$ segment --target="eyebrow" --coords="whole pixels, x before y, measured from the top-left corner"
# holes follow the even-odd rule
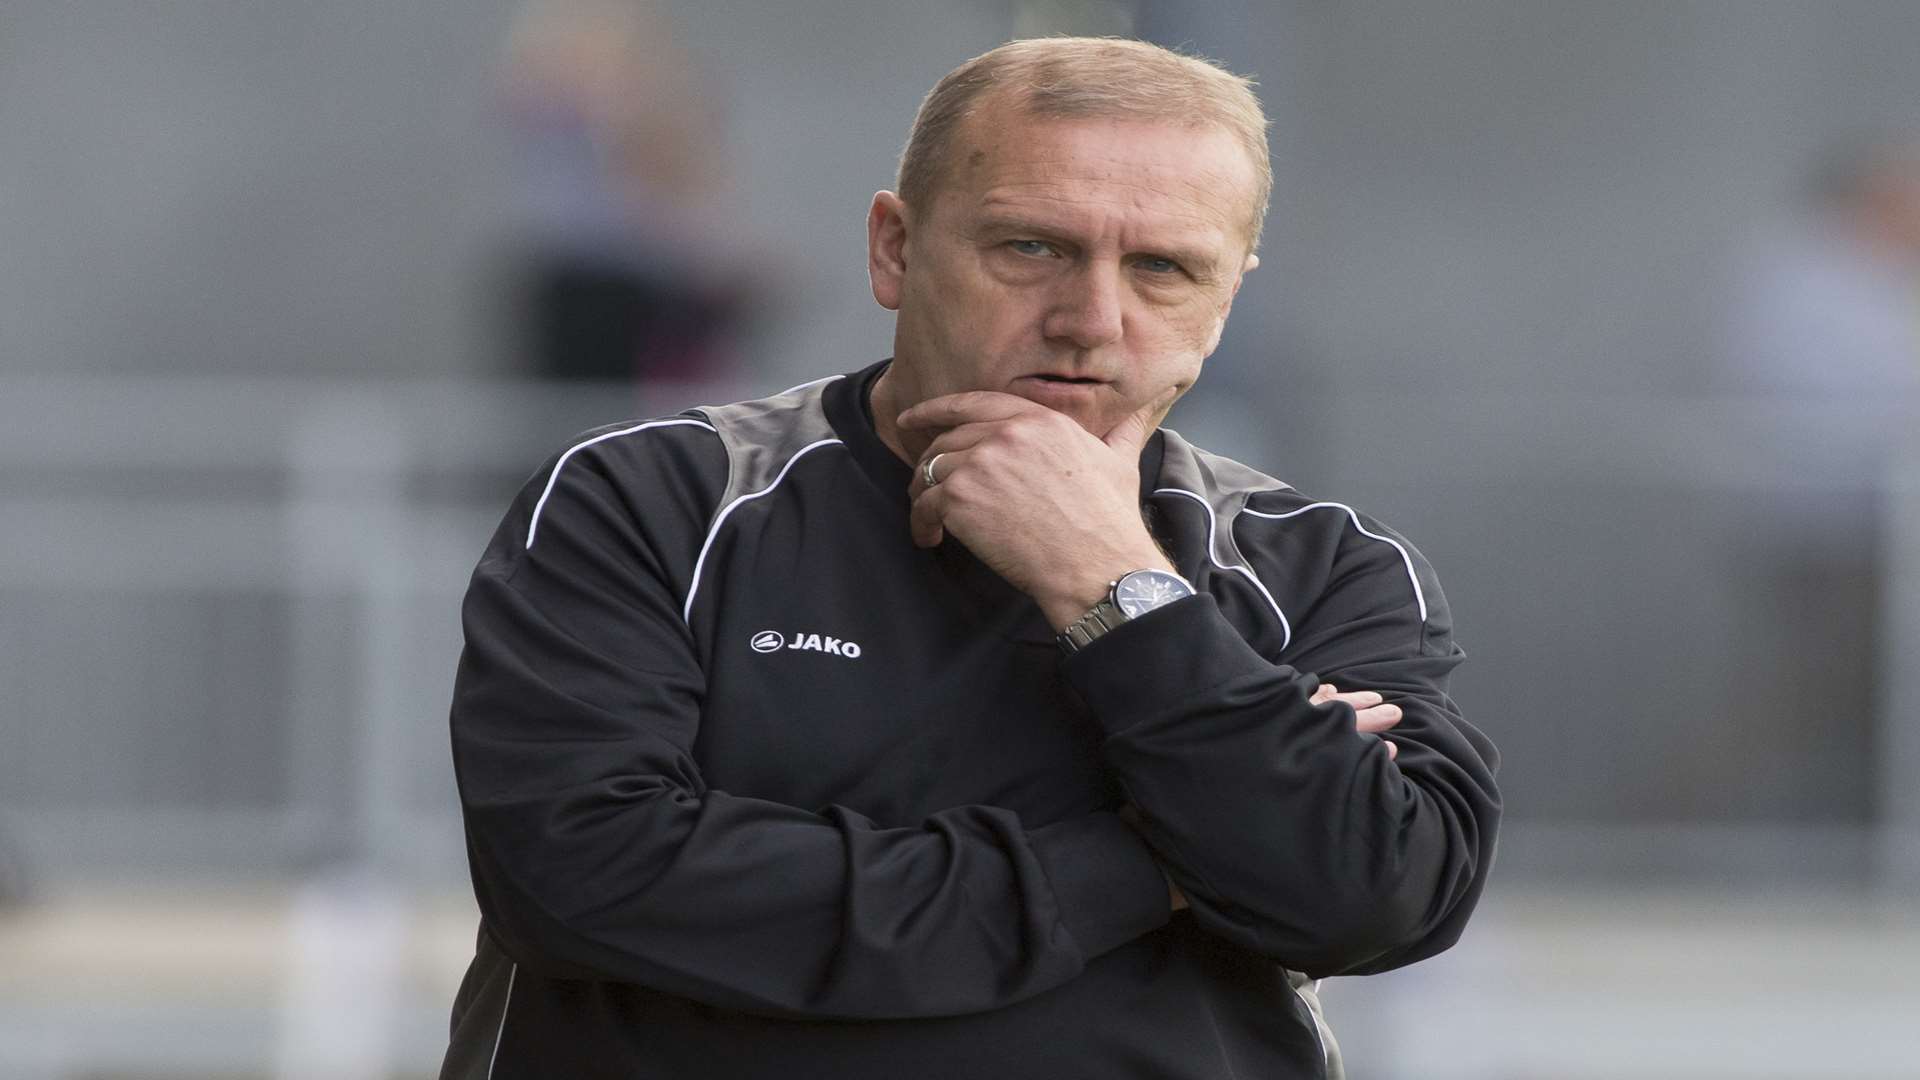
[[[976,232],[995,234],[1014,234],[1039,238],[1067,240],[1066,231],[1037,220],[1014,214],[996,212],[987,215],[976,224]]]

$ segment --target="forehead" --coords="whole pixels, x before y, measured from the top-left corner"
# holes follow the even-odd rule
[[[983,108],[961,127],[939,200],[972,217],[1040,216],[1067,225],[1123,226],[1132,230],[1218,233],[1220,240],[1247,241],[1254,216],[1255,169],[1240,142],[1219,126],[1125,119],[1035,117],[1007,104]]]

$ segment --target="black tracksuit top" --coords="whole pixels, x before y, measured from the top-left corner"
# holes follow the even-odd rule
[[[947,1078],[1286,1078],[1337,1075],[1339,1056],[1319,1019],[1309,976],[1388,970],[1437,953],[1456,941],[1483,887],[1499,814],[1493,745],[1462,719],[1445,688],[1461,657],[1432,571],[1405,539],[1341,504],[1321,502],[1162,430],[1142,454],[1142,503],[1155,536],[1200,594],[1153,611],[1066,657],[1036,606],[953,542],[916,548],[908,531],[909,470],[875,435],[866,401],[882,364],[771,398],[590,432],[537,473],[509,511],[473,576],[463,610],[466,641],[452,705],[453,749],[481,923],[477,953],[456,1002],[445,1078]],[[1379,692],[1403,709],[1396,763],[1345,707],[1308,703],[1320,680]],[[1192,910],[1170,915],[1166,874],[1189,896]],[[1127,802],[1139,808],[1139,829],[1115,814]]]

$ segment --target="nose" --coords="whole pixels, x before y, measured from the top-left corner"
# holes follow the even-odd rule
[[[1043,325],[1043,333],[1050,339],[1069,342],[1082,351],[1119,341],[1123,331],[1122,290],[1119,267],[1090,261],[1059,281]]]

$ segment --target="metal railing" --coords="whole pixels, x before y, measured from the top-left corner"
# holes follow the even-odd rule
[[[470,568],[511,495],[540,461],[583,427],[749,395],[742,385],[564,386],[516,382],[328,382],[145,377],[0,379],[0,790],[0,825],[26,848],[26,863],[51,878],[124,873],[256,878],[338,863],[380,866],[442,886],[463,880],[463,854],[445,739],[445,708],[459,646],[458,603]],[[1920,733],[1890,718],[1918,715],[1920,639],[1920,439],[1911,431],[1875,472],[1863,472],[1822,434],[1860,421],[1859,409],[1753,401],[1350,393],[1289,402],[1275,444],[1310,479],[1404,527],[1436,560],[1469,629],[1484,726],[1517,748],[1618,724],[1617,759],[1581,764],[1628,780],[1647,766],[1632,725],[1671,731],[1667,716],[1600,681],[1575,686],[1576,664],[1633,664],[1647,617],[1623,582],[1599,577],[1604,566],[1658,558],[1663,544],[1740,543],[1728,519],[1688,521],[1689,507],[1781,503],[1851,485],[1879,533],[1882,673],[1877,717],[1828,718],[1862,727],[1875,763],[1834,783],[1871,794],[1869,814],[1812,812],[1806,819],[1635,817],[1644,806],[1582,817],[1523,799],[1513,803],[1509,873],[1560,872],[1554,855],[1576,850],[1589,869],[1626,875],[1723,857],[1767,874],[1849,875],[1868,863],[1903,881],[1920,877],[1920,802],[1904,779],[1920,771]],[[1540,634],[1523,583],[1529,562],[1541,580],[1571,581],[1583,609],[1551,613],[1608,656],[1570,658],[1568,672],[1502,667]],[[1706,663],[1735,664],[1714,642],[1741,633],[1712,600],[1748,591],[1738,564],[1707,560],[1692,598],[1674,604]],[[1547,547],[1492,545],[1488,522],[1531,515],[1591,515]],[[1768,751],[1758,724],[1756,769],[1789,759],[1791,746]],[[1650,672],[1690,670],[1689,658],[1668,656]],[[1208,418],[1176,415],[1176,424],[1206,431]],[[1513,700],[1554,704],[1507,716]],[[1564,501],[1540,510],[1543,489]]]
[[[70,898],[103,895],[89,881],[188,881],[234,900],[231,911],[140,906],[72,916],[101,950],[163,934],[183,939],[145,959],[150,995],[93,994],[83,972],[0,996],[0,1073],[53,1079],[124,1069],[174,1076],[244,1073],[341,1078],[430,1074],[472,923],[462,906],[463,852],[444,729],[465,577],[512,494],[541,460],[586,426],[750,395],[742,386],[619,387],[457,382],[403,384],[121,378],[0,380],[0,826],[22,844],[41,886]],[[1710,1075],[1727,1062],[1770,1062],[1784,1075],[1859,1075],[1866,1062],[1889,1068],[1884,1024],[1859,1025],[1860,1009],[1907,1009],[1911,994],[1854,988],[1855,971],[1819,969],[1791,1024],[1756,1029],[1752,1011],[1780,994],[1738,973],[1783,968],[1797,948],[1877,955],[1888,940],[1872,890],[1820,901],[1825,921],[1804,925],[1791,890],[1880,882],[1892,897],[1920,882],[1920,724],[1920,548],[1920,432],[1867,473],[1819,440],[1846,412],[1760,402],[1369,394],[1290,401],[1273,449],[1305,487],[1336,492],[1404,527],[1441,566],[1483,672],[1468,711],[1508,748],[1510,790],[1525,792],[1539,753],[1611,724],[1605,755],[1568,762],[1553,784],[1594,770],[1624,793],[1584,819],[1511,796],[1502,868],[1467,948],[1388,978],[1338,982],[1328,1000],[1368,1074],[1477,1076],[1518,1067],[1534,1076],[1646,1070],[1630,1039],[1593,1058],[1592,1016],[1645,1030],[1672,1075]],[[1680,680],[1636,694],[1587,669],[1612,664],[1659,673],[1640,592],[1595,568],[1651,564],[1664,548],[1741,542],[1737,524],[1713,506],[1785,506],[1838,493],[1869,509],[1852,524],[1877,530],[1881,679],[1874,717],[1717,717],[1760,738],[1804,721],[1863,726],[1875,755],[1837,783],[1871,791],[1870,814],[1849,819],[1636,818],[1630,788],[1649,763],[1645,733],[1702,718]],[[1606,890],[1687,873],[1787,889],[1743,938],[1703,898],[1629,918],[1608,907]],[[1697,651],[1664,669],[1743,674],[1715,636],[1741,633],[1719,601],[1750,588],[1739,563],[1703,559],[1704,577],[1665,614],[1688,623]],[[1555,618],[1570,626],[1566,667],[1537,671],[1515,662]],[[1692,988],[1690,945],[1716,932],[1731,974]],[[1557,544],[1500,544],[1518,516],[1578,518],[1545,531]],[[1803,1025],[1861,1036],[1801,1049],[1768,1034]],[[1541,609],[1527,588],[1570,579],[1580,610]],[[79,944],[53,945],[38,962],[69,968]],[[1428,1023],[1436,995],[1472,1022]],[[188,998],[188,983],[226,981],[230,992]],[[1897,951],[1912,953],[1912,922],[1895,919]],[[1753,765],[1757,785],[1793,748]],[[1207,431],[1210,417],[1177,416],[1176,425]],[[1638,949],[1631,977],[1611,958]],[[38,916],[64,926],[57,902]]]

